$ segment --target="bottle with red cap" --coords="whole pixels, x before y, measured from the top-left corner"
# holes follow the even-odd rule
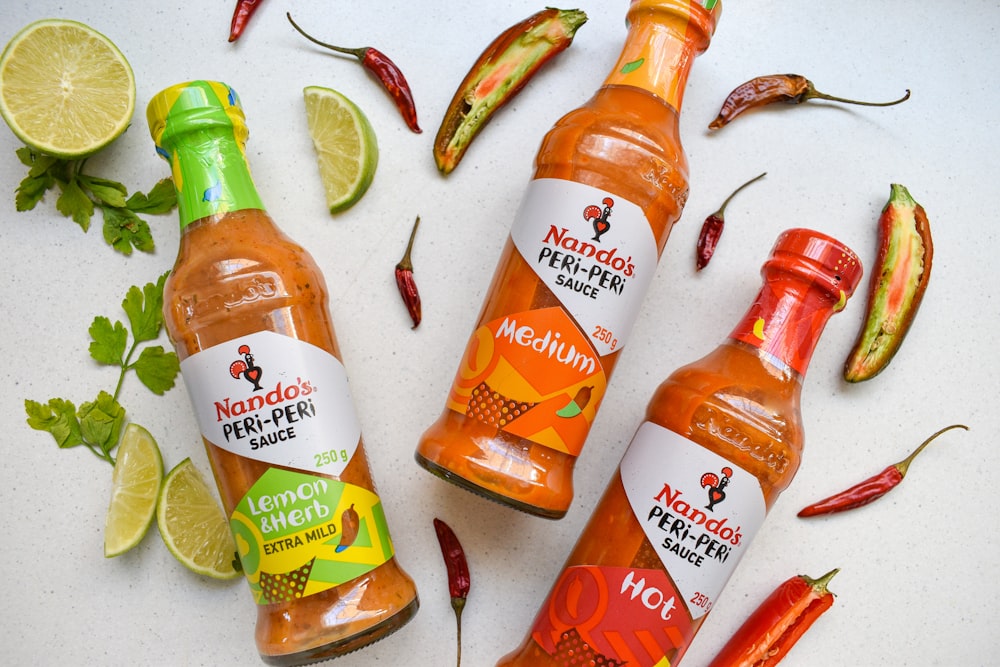
[[[838,241],[809,229],[792,229],[781,234],[762,269],[763,287],[727,339],[708,355],[673,372],[655,391],[634,437],[522,645],[499,662],[498,667],[540,667],[575,664],[567,656],[592,660],[586,664],[628,665],[636,667],[676,666],[700,627],[779,494],[789,485],[799,465],[804,437],[800,408],[802,380],[821,333],[830,316],[843,308],[860,280],[863,270],[856,255]]]

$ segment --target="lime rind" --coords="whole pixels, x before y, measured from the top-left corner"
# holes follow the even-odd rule
[[[30,148],[40,153],[63,159],[80,159],[104,149],[127,129],[134,113],[136,94],[134,74],[126,58],[110,39],[85,24],[65,19],[42,19],[26,26],[11,39],[0,56],[0,113],[14,134]]]

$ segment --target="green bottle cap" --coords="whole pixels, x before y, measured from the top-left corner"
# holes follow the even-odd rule
[[[164,156],[168,161],[176,135],[198,130],[208,130],[221,127],[232,128],[232,133],[241,147],[245,146],[248,134],[244,111],[235,90],[223,83],[210,81],[192,81],[171,86],[153,97],[147,108],[147,121],[158,152],[167,152]]]
[[[178,203],[182,227],[200,218],[242,209],[264,209],[247,167],[245,147],[249,132],[238,96],[232,88],[221,82],[199,80],[174,85],[154,95],[147,108],[147,121],[158,154],[170,163],[172,175],[178,195]]]

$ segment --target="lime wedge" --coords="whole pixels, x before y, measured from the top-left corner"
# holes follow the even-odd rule
[[[318,157],[320,175],[325,191],[327,204],[331,213],[341,212],[352,206],[364,195],[373,180],[378,160],[378,149],[374,130],[361,110],[345,96],[332,89],[314,86],[304,88],[304,96],[309,132]]]
[[[147,532],[155,513],[160,486],[163,479],[163,465],[161,455],[156,442],[146,429],[131,422],[126,428],[119,446],[112,476],[112,494],[106,518],[104,548],[106,558],[115,557],[131,549],[139,543]]]
[[[162,485],[156,510],[157,522],[161,536],[170,552],[186,567],[194,572],[216,579],[232,579],[240,574],[234,567],[236,549],[227,518],[208,485],[190,459],[186,458],[168,473]]]
[[[116,46],[106,37],[84,24],[62,19],[44,19],[27,25],[11,39],[0,57],[0,113],[14,134],[34,151],[65,159],[74,159],[92,154],[105,147],[126,130],[133,116],[136,94],[134,75],[128,62]]]

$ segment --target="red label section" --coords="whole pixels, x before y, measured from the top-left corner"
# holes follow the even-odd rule
[[[663,570],[588,566],[575,566],[564,571],[539,614],[532,631],[534,641],[562,664],[578,664],[568,661],[570,650],[577,658],[582,653],[601,664],[620,664],[632,667],[660,667],[676,662],[680,648],[687,645],[693,636],[692,623],[681,596]]]

